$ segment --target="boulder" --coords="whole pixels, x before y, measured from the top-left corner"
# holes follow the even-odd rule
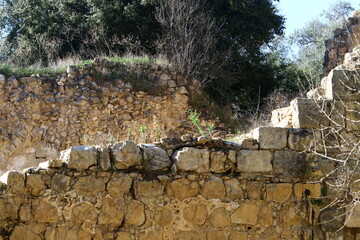
[[[176,165],[180,171],[188,171],[200,173],[204,173],[209,172],[210,154],[208,150],[206,149],[199,149],[186,147],[179,150],[177,150],[173,156],[174,161]]]
[[[123,141],[125,142],[120,142],[113,145],[112,145],[110,149],[113,159],[112,159],[116,169],[122,170],[130,168],[130,167],[141,166],[141,164],[142,156],[140,150],[134,142],[130,141]]]
[[[69,169],[73,169],[82,170],[88,169],[89,167],[97,164],[97,158],[98,152],[96,148],[97,147],[91,146],[87,147],[83,146],[75,146],[61,152],[60,159],[65,162],[67,163]]]
[[[140,144],[140,148],[142,149],[144,157],[143,162],[144,169],[148,171],[153,171],[166,170],[170,167],[172,163],[167,153],[164,149],[157,147],[153,145],[145,144]]]

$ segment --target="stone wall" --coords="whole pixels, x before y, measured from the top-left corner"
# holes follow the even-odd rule
[[[132,69],[130,75],[123,74],[127,69],[115,69],[115,63],[98,59],[93,63],[80,68],[69,67],[65,73],[57,77],[50,77],[38,76],[17,78],[0,76],[0,174],[7,170],[20,170],[27,167],[34,166],[45,159],[54,158],[58,149],[62,150],[70,146],[85,144],[105,144],[120,140],[155,141],[162,137],[193,132],[195,128],[188,119],[187,110],[192,107],[189,104],[189,94],[196,94],[199,90],[199,85],[182,77],[154,67],[150,69]],[[138,86],[140,81],[150,86],[144,86],[156,93],[141,91]],[[139,128],[142,126],[147,129],[141,134]],[[136,73],[140,71],[146,71],[146,76]],[[219,127],[219,121],[213,121]],[[129,83],[132,77],[133,85]],[[116,77],[110,78],[111,74]]]
[[[319,226],[319,209],[323,207],[326,201],[326,185],[321,185],[318,181],[326,172],[334,169],[332,165],[311,153],[303,151],[305,139],[309,136],[297,129],[263,127],[254,130],[253,145],[246,141],[241,145],[214,138],[183,136],[182,139],[166,138],[154,145],[144,144],[137,145],[130,141],[115,143],[106,148],[96,147],[74,147],[62,152],[60,158],[41,163],[37,168],[8,172],[1,177],[0,212],[0,239],[47,239],[118,239],[177,240],[196,239],[206,240],[277,239],[336,239],[349,233],[347,229],[336,233],[338,223]]]
[[[360,10],[355,10],[352,14],[346,21],[345,27],[341,29],[336,29],[334,32],[334,37],[325,41],[326,50],[324,59],[323,68],[323,75],[326,76],[330,71],[343,63],[345,58],[351,58],[350,55],[346,57],[346,54],[352,52],[356,46],[358,46],[360,42]]]

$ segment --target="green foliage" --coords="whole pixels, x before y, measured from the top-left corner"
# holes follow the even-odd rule
[[[145,140],[146,140],[146,132],[148,128],[149,127],[139,124],[138,126],[138,130],[140,134],[141,137]]]
[[[204,128],[201,124],[200,117],[202,115],[195,110],[189,109],[188,112],[189,113],[188,117],[191,122],[195,125],[198,130],[199,134],[207,136],[212,137],[213,134],[215,130],[215,126],[212,124],[207,124]]]
[[[290,47],[298,50],[293,53],[296,66],[303,75],[302,87],[305,91],[315,87],[320,83],[320,76],[323,72],[323,64],[324,58],[323,58],[326,48],[324,42],[328,39],[332,37],[335,29],[340,28],[344,26],[345,19],[353,9],[350,3],[343,1],[339,1],[332,5],[318,17],[307,23],[306,23],[304,27],[295,31],[289,38]]]

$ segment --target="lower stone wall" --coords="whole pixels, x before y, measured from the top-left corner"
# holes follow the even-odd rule
[[[356,228],[345,228],[338,232],[345,222],[334,220],[334,210],[324,215],[319,213],[328,200],[327,186],[319,182],[326,170],[331,171],[331,164],[319,171],[320,161],[312,161],[305,152],[297,152],[288,148],[288,130],[279,128],[265,128],[257,130],[258,143],[241,145],[221,140],[202,137],[195,139],[190,136],[183,136],[182,139],[167,138],[154,145],[143,144],[137,145],[130,141],[120,142],[104,148],[92,146],[88,147],[74,147],[62,152],[60,159],[53,159],[40,164],[37,168],[8,172],[0,178],[0,239],[60,240],[64,239],[171,240],[207,240],[284,239],[315,240],[337,239],[354,240],[356,235]],[[267,131],[275,131],[279,137],[270,141],[261,134]]]

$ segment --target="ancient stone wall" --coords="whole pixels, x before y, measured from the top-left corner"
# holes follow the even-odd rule
[[[167,71],[156,69],[145,69],[148,79],[140,79],[146,77],[136,73],[123,74],[124,70],[114,70],[115,63],[97,59],[94,63],[81,68],[69,67],[66,73],[56,78],[49,78],[38,76],[17,78],[0,76],[0,174],[7,170],[20,170],[27,167],[34,166],[46,159],[54,158],[58,149],[62,150],[70,146],[85,144],[105,144],[121,140],[150,141],[156,141],[162,137],[193,132],[195,128],[188,119],[187,112],[189,108],[189,93],[194,94],[200,89],[197,84]],[[140,81],[151,86],[147,87],[158,92],[156,94],[134,89]],[[130,78],[138,78],[132,79],[133,85],[129,82]],[[212,122],[218,126],[219,122]],[[111,74],[116,77],[110,78]],[[135,69],[131,71],[141,71]]]
[[[153,240],[178,239],[228,240],[255,239],[333,239],[344,231],[337,233],[334,224],[329,224],[325,229],[318,225],[319,210],[324,204],[320,197],[326,197],[326,187],[319,184],[318,179],[334,167],[311,153],[302,152],[307,133],[297,129],[290,129],[263,127],[255,130],[253,142],[246,141],[241,145],[221,140],[202,137],[194,139],[188,134],[181,139],[171,138],[163,139],[154,145],[142,144],[137,145],[130,141],[120,142],[104,148],[96,147],[74,147],[62,152],[60,159],[50,160],[41,164],[36,168],[31,168],[24,171],[13,171],[3,174],[0,198],[0,239],[48,239],[116,239],[120,240],[141,239]]]
[[[346,20],[346,24],[344,28],[335,30],[334,37],[327,40],[325,42],[326,49],[323,66],[323,75],[326,76],[330,71],[343,63],[345,58],[352,58],[351,55],[346,56],[347,53],[351,53],[355,47],[359,45],[360,41],[360,9],[353,12],[351,17]]]

